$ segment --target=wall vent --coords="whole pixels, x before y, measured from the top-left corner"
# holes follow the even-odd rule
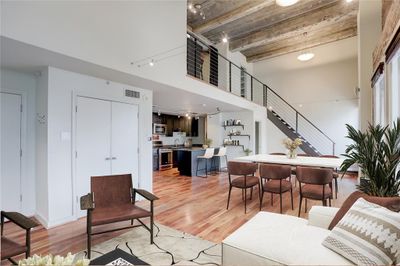
[[[131,90],[125,90],[125,96],[128,97],[136,98],[140,98],[140,92]]]

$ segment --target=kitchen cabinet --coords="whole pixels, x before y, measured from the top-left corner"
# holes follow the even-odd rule
[[[199,120],[193,119],[195,118],[189,119],[186,117],[180,117],[172,115],[161,114],[160,117],[157,113],[153,113],[153,123],[161,124],[165,124],[167,127],[166,136],[173,136],[173,132],[185,132],[187,137],[197,137],[199,133],[199,128],[198,123],[199,125]]]

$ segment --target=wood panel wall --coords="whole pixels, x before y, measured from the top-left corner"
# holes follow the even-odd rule
[[[374,51],[373,56],[373,67],[375,72],[379,65],[379,63],[385,61],[385,52],[398,29],[400,28],[400,0],[384,0],[382,3],[382,33],[377,46]]]

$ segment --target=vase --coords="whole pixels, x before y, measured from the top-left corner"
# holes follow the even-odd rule
[[[287,158],[292,159],[293,159],[297,158],[297,154],[296,150],[288,150],[287,153]]]

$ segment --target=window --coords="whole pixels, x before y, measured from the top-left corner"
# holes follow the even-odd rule
[[[389,118],[392,122],[393,121],[400,117],[400,61],[400,50],[398,50],[396,54],[390,61],[388,65],[388,88],[389,92],[388,96],[389,106]]]
[[[373,96],[374,116],[374,124],[377,125],[379,124],[384,125],[385,123],[385,86],[384,77],[380,76],[375,85],[373,89]]]

